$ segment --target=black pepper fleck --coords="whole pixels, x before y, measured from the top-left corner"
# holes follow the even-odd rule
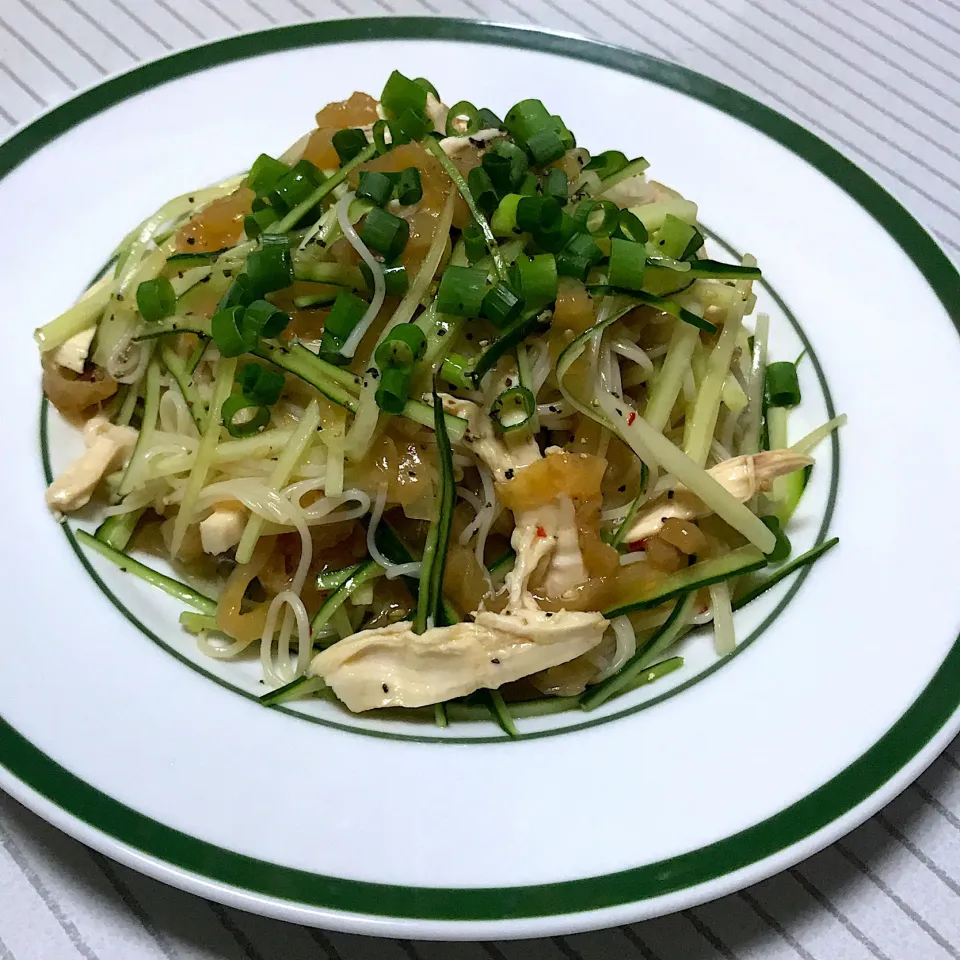
[[[552,617],[554,613],[550,612],[546,612],[545,616],[548,618]]]
[[[123,302],[124,298],[122,294],[118,293],[116,295],[116,300],[119,302]]]
[[[182,280],[184,275],[182,271],[178,271],[178,278]]]
[[[626,491],[626,485],[620,485],[622,486],[618,487],[618,492],[622,493]]]
[[[499,666],[500,662],[499,658],[492,658],[490,662],[493,664],[498,664]]]
[[[188,245],[193,245],[196,243],[196,239],[193,237],[188,237],[187,240]]]
[[[514,477],[514,470],[512,469],[507,469],[505,472],[505,477],[508,481]]]
[[[382,689],[384,693],[388,693],[389,692],[389,688],[387,684],[383,682],[382,687]]]
[[[668,500],[672,500],[673,499],[675,495],[675,491],[673,490],[669,490],[667,494],[667,498]]]

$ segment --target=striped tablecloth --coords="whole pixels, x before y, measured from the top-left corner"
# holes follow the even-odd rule
[[[118,70],[209,39],[302,20],[392,14],[449,15],[547,27],[623,44],[684,64],[744,91],[811,128],[872,174],[920,218],[953,256],[960,257],[960,0],[687,0],[677,5],[661,0],[0,0],[0,135],[7,135],[41,111]],[[404,960],[563,960],[704,960],[721,957],[742,960],[943,960],[960,957],[960,739],[919,780],[881,813],[843,840],[797,867],[734,896],[671,917],[602,932],[537,941],[453,945],[373,940],[286,925],[211,904],[147,879],[75,843],[0,793],[0,960],[131,960],[135,958],[250,958],[254,960]]]

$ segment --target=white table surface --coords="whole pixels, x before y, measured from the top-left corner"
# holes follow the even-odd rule
[[[645,0],[0,0],[0,136],[6,136],[44,110],[118,70],[217,37],[303,20],[391,14],[438,14],[542,26],[631,46],[704,72],[761,100],[823,136],[898,196],[956,258],[960,258],[960,0]],[[795,868],[745,891],[681,914],[619,929],[549,940],[455,945],[376,940],[291,926],[211,904],[134,873],[75,842],[0,793],[0,960],[131,960],[135,958],[220,958],[258,960],[418,960],[703,960],[720,957],[741,960],[943,960],[960,957],[960,738],[901,797],[842,841]]]

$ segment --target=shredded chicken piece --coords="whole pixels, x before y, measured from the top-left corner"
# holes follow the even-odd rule
[[[788,448],[735,457],[720,463],[706,471],[729,492],[743,503],[758,493],[768,491],[776,479],[812,464],[813,459],[797,454]],[[641,508],[625,538],[627,542],[636,542],[656,535],[668,518],[691,520],[707,516],[712,512],[702,501],[683,486],[679,485],[672,491],[663,495]]]
[[[83,433],[86,451],[74,461],[51,483],[46,492],[46,502],[51,509],[61,513],[76,511],[86,505],[100,481],[106,475],[123,466],[134,448],[138,436],[137,431],[127,426],[114,426],[103,416],[95,416],[85,425]]]
[[[79,374],[84,373],[85,363],[97,328],[95,324],[69,338],[54,351],[54,360],[57,365]]]
[[[198,524],[203,552],[213,555],[219,555],[235,547],[240,542],[247,519],[245,510],[221,504],[216,507],[212,513]]]
[[[411,707],[423,706],[463,696],[482,688],[492,689],[576,657],[600,643],[608,622],[600,614],[562,611],[553,614],[536,610],[521,610],[506,614],[478,612],[474,623],[467,622],[415,634],[406,621],[362,632],[338,642],[314,657],[308,673],[322,677],[344,704],[355,712],[390,706]]]

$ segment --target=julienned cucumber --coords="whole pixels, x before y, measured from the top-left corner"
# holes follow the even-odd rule
[[[357,566],[343,581],[340,585],[323,603],[315,615],[311,623],[311,633],[315,638],[352,593],[362,585],[383,575],[385,569],[372,559],[368,559]]]
[[[146,510],[146,507],[125,513],[111,516],[104,520],[97,529],[95,535],[96,539],[117,551],[125,550],[141,517]]]
[[[757,583],[748,587],[747,591],[733,601],[733,611],[738,610],[766,592],[782,580],[804,567],[812,563],[839,543],[839,538],[832,538],[785,564]]]
[[[645,585],[627,602],[604,612],[604,616],[609,619],[636,611],[650,609],[688,592],[763,568],[767,563],[765,555],[755,546],[747,545],[736,549],[726,556],[696,563],[652,585]]]
[[[215,615],[217,608],[216,601],[202,594],[185,584],[161,573],[143,564],[126,554],[99,540],[85,531],[77,530],[75,534],[77,541],[95,551],[118,567],[121,571],[130,573],[205,614]]]
[[[326,688],[323,678],[302,676],[259,697],[259,702],[265,706],[271,706],[316,694]]]

